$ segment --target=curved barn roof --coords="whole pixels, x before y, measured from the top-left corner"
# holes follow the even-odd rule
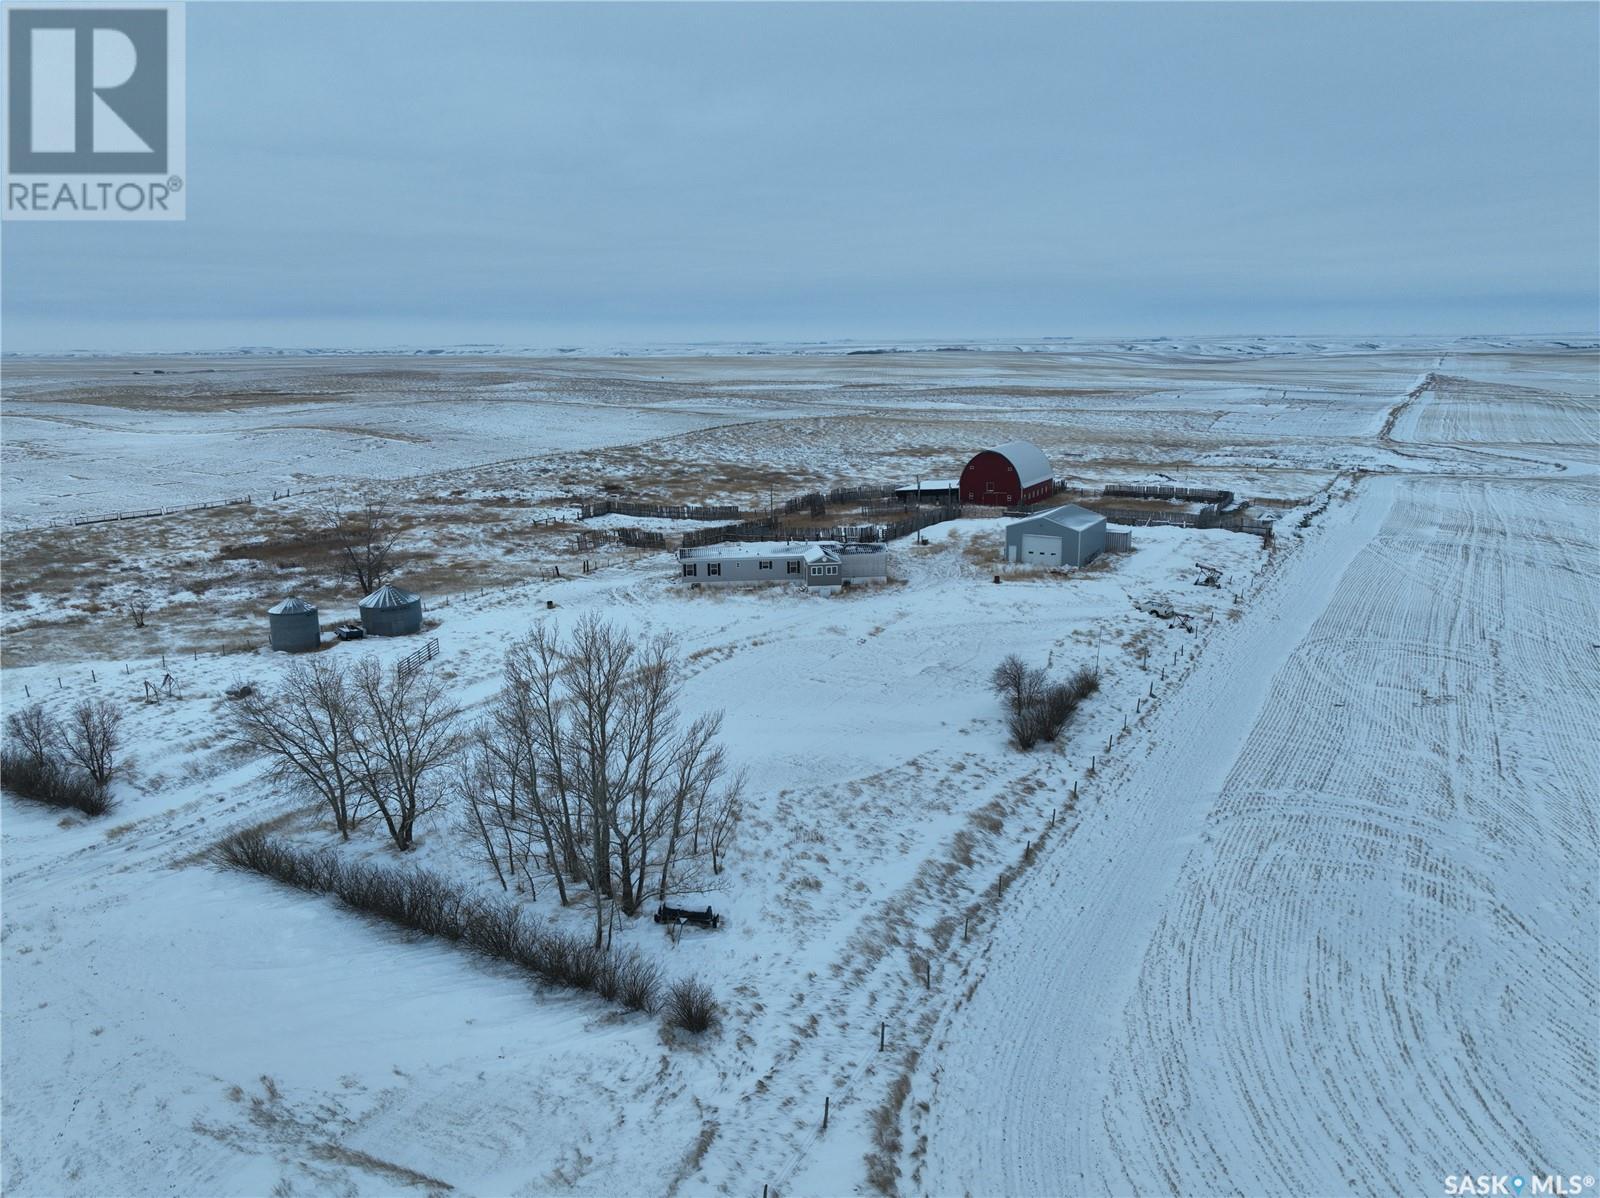
[[[268,609],[268,615],[281,615],[311,613],[315,613],[318,609],[313,605],[296,597],[288,597]]]
[[[987,452],[999,454],[1008,460],[1017,473],[1021,485],[1024,489],[1052,479],[1053,475],[1049,461],[1044,452],[1031,442],[1019,440],[992,447]]]
[[[406,607],[418,602],[420,597],[391,584],[386,584],[360,601],[358,607],[365,609],[393,609]]]

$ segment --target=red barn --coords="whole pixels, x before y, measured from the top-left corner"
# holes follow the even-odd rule
[[[1048,459],[1038,447],[1028,441],[1015,441],[981,451],[968,462],[960,475],[959,490],[962,502],[998,506],[1013,506],[1035,502],[1051,495],[1054,490],[1054,480]]]

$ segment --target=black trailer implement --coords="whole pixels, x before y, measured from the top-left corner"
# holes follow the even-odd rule
[[[715,929],[720,927],[721,917],[708,907],[702,911],[697,911],[677,908],[662,904],[654,915],[654,922],[658,924],[670,924],[681,926],[686,923],[701,927]]]

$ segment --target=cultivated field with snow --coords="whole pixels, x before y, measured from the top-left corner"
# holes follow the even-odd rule
[[[103,695],[124,709],[130,745],[111,814],[91,821],[4,796],[4,1187],[8,1193],[731,1193],[821,1194],[1440,1193],[1450,1172],[1595,1173],[1599,1159],[1596,785],[1596,355],[1556,345],[1272,343],[1034,347],[883,353],[714,351],[698,356],[8,361],[3,417],[5,710]],[[616,921],[615,940],[716,991],[722,1025],[698,1040],[595,999],[543,990],[515,971],[210,860],[227,833],[265,822],[307,846],[337,843],[313,806],[264,780],[264,763],[226,743],[227,690],[272,683],[288,660],[264,649],[266,605],[294,591],[343,619],[358,597],[329,570],[318,505],[371,492],[389,499],[404,527],[402,581],[423,591],[440,674],[470,712],[491,700],[508,642],[541,621],[567,629],[587,613],[678,640],[688,712],[723,709],[729,755],[750,779],[728,870],[702,896],[728,923],[674,939],[647,919]],[[1000,567],[1003,519],[953,519],[890,546],[892,583],[840,595],[685,588],[672,555],[584,537],[617,524],[681,534],[692,522],[578,518],[576,498],[604,493],[755,508],[816,486],[951,477],[975,448],[1018,436],[1036,440],[1075,486],[1139,480],[1228,488],[1278,519],[1273,540],[1221,530],[1136,528],[1134,551],[1064,575]],[[1013,651],[1059,675],[1098,665],[1102,682],[1054,747],[1011,748],[987,674]],[[436,813],[404,860],[369,826],[341,853],[494,885],[455,808]],[[50,525],[78,514],[248,494],[253,505],[103,524]],[[542,887],[516,901],[576,931],[592,917]],[[340,643],[323,656],[394,663],[418,641]],[[136,590],[154,597],[147,628],[134,629],[121,609]],[[1221,571],[1221,587],[1196,586],[1197,561]],[[177,694],[141,697],[170,673]]]

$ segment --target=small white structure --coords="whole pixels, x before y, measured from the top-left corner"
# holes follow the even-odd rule
[[[1043,566],[1084,566],[1106,549],[1106,519],[1073,503],[1009,524],[1006,529],[1006,561]]]
[[[846,582],[887,582],[887,548],[881,544],[846,544],[828,541],[811,542],[728,542],[713,546],[679,549],[678,556],[683,579],[709,586],[770,583],[797,583],[809,589],[837,588]]]

